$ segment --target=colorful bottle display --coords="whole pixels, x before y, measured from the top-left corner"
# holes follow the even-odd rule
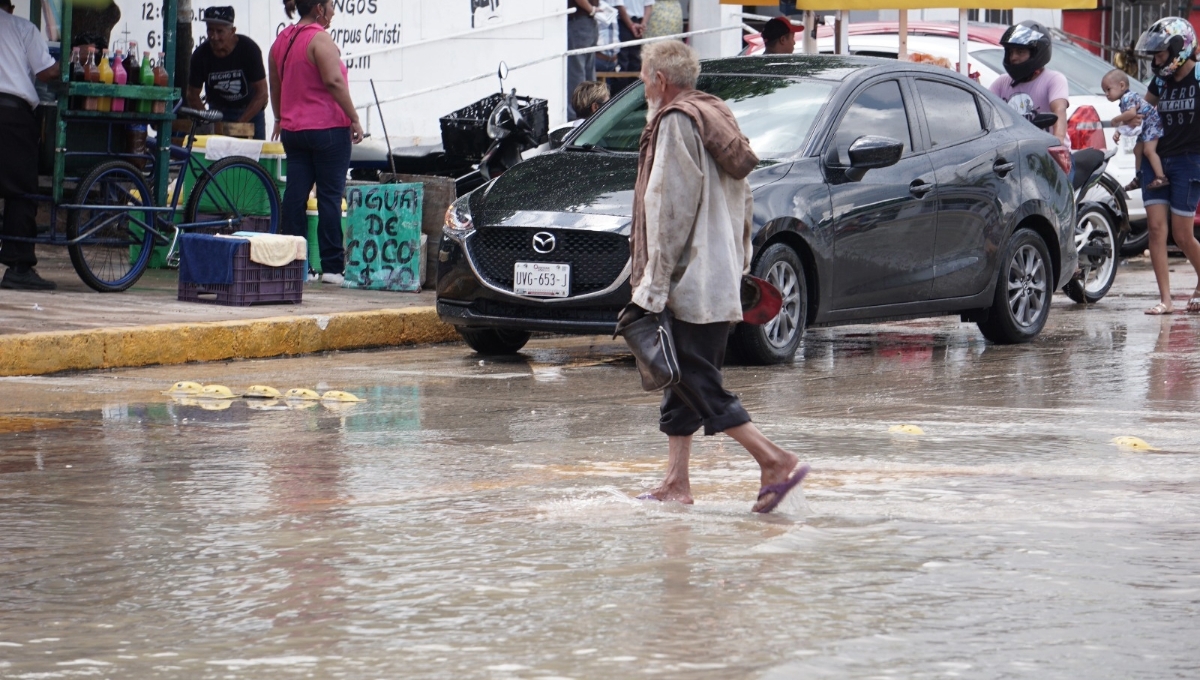
[[[74,83],[86,82],[84,67],[82,62],[81,51],[79,47],[75,47],[72,51],[70,70],[70,81]],[[84,97],[72,97],[69,103],[70,108],[80,110],[84,108]]]
[[[124,62],[124,67],[127,73],[127,83],[131,85],[140,85],[141,81],[140,74],[140,55],[138,51],[138,43],[135,41],[130,41],[129,46],[129,52],[126,56]],[[135,99],[129,99],[126,103],[126,111],[139,111],[139,100]]]
[[[122,50],[116,51],[113,63],[114,84],[119,86],[127,84],[127,72],[124,67]],[[119,97],[112,98],[112,105],[111,110],[114,112],[124,112],[126,109],[126,99]]]
[[[143,54],[143,59],[140,66],[139,77],[139,84],[145,86],[154,86],[154,72],[150,54],[148,50]],[[138,101],[138,111],[144,113],[148,113],[152,112],[153,106],[153,101],[144,99]]]
[[[86,82],[95,84],[100,82],[99,70],[95,63],[95,55],[96,51],[94,47],[89,47],[84,65],[85,79]],[[86,96],[84,102],[84,110],[91,111],[99,111],[99,98],[94,96]]]
[[[165,67],[165,53],[161,52],[158,55],[158,60],[153,70],[154,76],[154,85],[160,87],[168,87],[169,75]],[[166,113],[166,101],[155,101],[153,105],[153,112],[158,113]]]
[[[99,80],[102,84],[111,85],[114,83],[114,72],[111,65],[108,50],[104,49],[99,66]],[[99,102],[99,111],[104,112],[111,112],[112,108],[112,97],[100,97]]]

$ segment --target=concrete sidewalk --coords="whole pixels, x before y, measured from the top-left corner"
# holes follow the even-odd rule
[[[459,335],[436,317],[433,292],[401,293],[350,290],[324,284],[306,285],[302,304],[274,304],[234,307],[177,301],[177,273],[173,270],[149,270],[135,286],[124,293],[98,294],[80,281],[64,248],[38,246],[39,274],[59,284],[54,292],[31,292],[0,290],[0,376],[37,375],[68,371],[305,354],[324,351],[454,341]]]

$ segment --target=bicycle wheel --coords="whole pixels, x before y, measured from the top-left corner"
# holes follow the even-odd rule
[[[112,161],[94,167],[78,184],[74,202],[86,208],[68,210],[67,235],[72,244],[67,247],[72,263],[80,277],[88,286],[100,292],[118,292],[128,289],[141,277],[147,266],[154,243],[154,232],[146,228],[154,218],[152,213],[129,210],[131,206],[151,206],[153,198],[138,168],[124,161]]]
[[[228,157],[217,162],[208,169],[208,174],[201,173],[188,198],[185,210],[186,223],[222,223],[187,229],[207,233],[229,234],[238,231],[250,231],[266,233],[278,233],[280,214],[280,198],[273,180],[258,163],[246,157]]]

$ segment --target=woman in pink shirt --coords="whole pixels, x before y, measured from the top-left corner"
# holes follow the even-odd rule
[[[341,284],[344,280],[344,255],[341,222],[341,205],[353,145],[362,142],[363,132],[348,88],[346,67],[342,63],[339,49],[326,31],[334,15],[334,0],[284,0],[289,18],[297,11],[301,20],[282,31],[271,48],[269,66],[271,99],[275,117],[274,137],[282,141],[288,159],[288,183],[283,197],[281,231],[286,235],[307,236],[306,208],[310,191],[315,183],[318,203],[318,236],[323,283]]]

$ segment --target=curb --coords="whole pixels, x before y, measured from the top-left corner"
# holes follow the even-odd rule
[[[413,307],[365,312],[352,312],[323,315],[278,317],[248,320],[21,334],[0,337],[0,377],[42,375],[61,372],[178,364],[193,362],[279,357],[331,351],[455,341],[459,338],[453,327],[439,320],[434,307]]]

